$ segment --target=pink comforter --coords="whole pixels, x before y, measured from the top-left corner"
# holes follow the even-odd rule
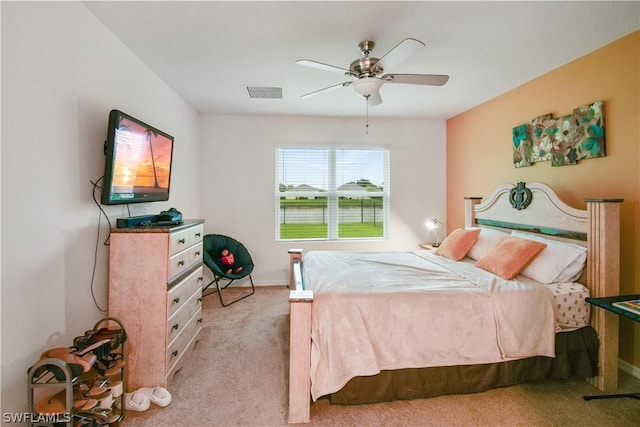
[[[555,357],[555,314],[552,294],[536,282],[506,281],[467,262],[455,262],[427,251],[413,252],[342,252],[318,251],[308,253],[304,259],[304,286],[314,291],[312,322],[311,389],[313,400],[339,390],[353,377],[373,375],[383,370],[492,363],[535,356]]]

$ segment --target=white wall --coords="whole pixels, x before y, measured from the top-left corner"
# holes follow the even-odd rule
[[[275,243],[274,167],[276,146],[289,144],[386,145],[391,151],[391,204],[390,239],[366,243],[322,242],[295,244],[306,249],[415,249],[420,241],[434,239],[422,225],[428,217],[445,218],[445,122],[434,121],[370,119],[370,135],[364,135],[364,119],[327,119],[287,117],[200,116],[139,60],[79,2],[2,2],[2,110],[1,203],[2,258],[0,306],[1,319],[2,413],[26,411],[26,371],[45,349],[70,345],[72,340],[106,315],[95,306],[93,295],[101,307],[106,308],[108,248],[102,244],[108,228],[92,199],[92,183],[102,175],[104,164],[102,149],[109,111],[116,107],[173,135],[176,139],[171,201],[131,206],[131,215],[154,213],[174,205],[188,218],[206,218],[206,231],[232,234],[247,244],[257,264],[254,276],[258,284],[285,284],[290,243]],[[110,220],[127,215],[125,206],[106,207]]]
[[[424,223],[429,218],[445,219],[445,122],[437,120],[378,119],[371,117],[369,134],[365,135],[364,118],[351,119],[251,116],[203,115],[201,128],[202,148],[201,162],[202,180],[202,216],[206,219],[205,232],[226,234],[237,238],[245,244],[251,253],[255,264],[254,283],[267,285],[284,284],[288,279],[288,249],[292,247],[332,250],[416,250],[418,242],[436,240],[433,232],[425,229]],[[301,242],[291,243],[275,241],[275,148],[286,144],[321,146],[330,144],[353,146],[381,145],[390,148],[390,163],[391,215],[389,227],[389,239],[363,242]]]
[[[99,210],[93,201],[91,181],[101,177],[104,166],[102,145],[105,138],[108,113],[112,108],[121,109],[175,136],[174,166],[171,201],[132,206],[131,215],[154,213],[174,205],[190,217],[200,217],[198,156],[199,152],[198,115],[119,41],[79,2],[2,2],[2,178],[2,264],[1,303],[2,413],[26,411],[26,372],[45,349],[70,345],[74,337],[93,327],[94,323],[105,316],[93,303],[91,285],[94,256],[97,261],[93,289],[97,302],[106,307],[108,246],[103,246],[107,229],[103,217],[100,228],[101,234],[97,243]],[[105,209],[115,226],[115,218],[128,215],[124,206]]]

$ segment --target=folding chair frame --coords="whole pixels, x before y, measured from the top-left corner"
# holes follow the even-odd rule
[[[251,292],[243,295],[229,302],[225,303],[222,297],[222,291],[232,284],[236,279],[232,279],[221,276],[214,274],[214,278],[203,290],[203,298],[218,292],[219,299],[222,306],[226,307],[232,304],[250,296],[255,293],[255,289],[251,274],[244,277],[248,277],[251,285]],[[212,289],[210,292],[206,293],[205,292],[214,282],[216,286],[216,289]]]

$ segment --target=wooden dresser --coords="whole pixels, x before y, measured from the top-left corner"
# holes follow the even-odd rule
[[[197,344],[202,327],[201,315],[203,270],[202,263],[203,220],[190,220],[179,226],[161,226],[145,228],[115,228],[111,230],[109,268],[109,315],[120,319],[126,327],[128,348],[126,360],[127,390],[133,391],[141,387],[168,386],[175,374],[188,363],[188,355]]]

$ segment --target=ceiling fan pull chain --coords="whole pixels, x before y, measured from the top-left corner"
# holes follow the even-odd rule
[[[369,135],[368,134],[369,120],[368,112],[369,106],[369,101],[370,95],[365,95],[366,103],[366,119],[365,134]]]

